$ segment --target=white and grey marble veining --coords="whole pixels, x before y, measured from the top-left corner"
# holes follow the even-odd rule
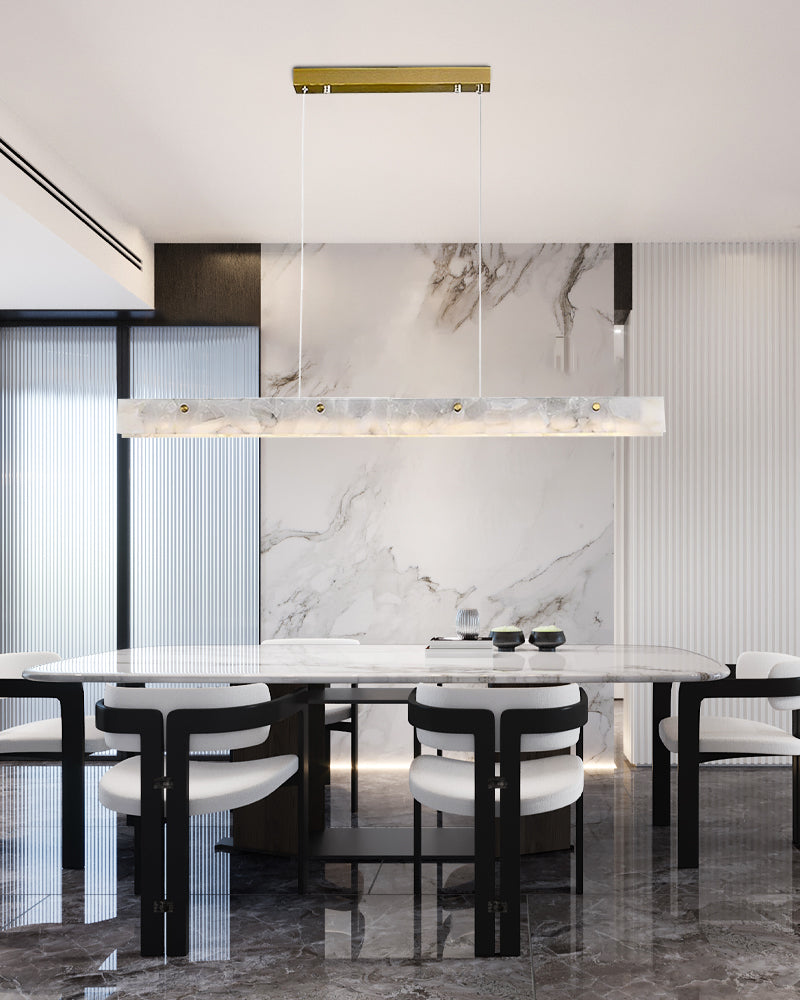
[[[613,442],[601,439],[415,439],[389,440],[262,440],[261,636],[353,636],[370,643],[425,642],[432,635],[450,633],[457,606],[478,606],[484,627],[516,621],[525,627],[557,620],[572,642],[609,642],[613,636]],[[461,398],[476,395],[478,382],[477,257],[475,244],[306,246],[303,338],[304,394]],[[612,395],[621,391],[623,370],[612,349],[613,263],[610,245],[484,245],[482,390],[485,395],[512,397]],[[262,247],[262,395],[290,396],[297,392],[299,276],[297,247]],[[359,709],[362,761],[406,759],[410,747],[402,708],[377,706]],[[586,738],[598,748],[598,761],[610,761],[609,718],[593,712]],[[568,336],[573,364],[564,372],[554,362],[556,339]],[[610,694],[597,693],[597,709],[610,707]],[[334,757],[345,750],[334,737]]]
[[[62,660],[25,670],[24,677],[44,681],[71,679],[82,681],[208,682],[245,683],[264,681],[293,684],[332,684],[354,682],[361,684],[472,683],[514,684],[525,683],[555,684],[573,682],[688,682],[718,679],[728,676],[728,668],[700,654],[671,647],[610,645],[563,646],[549,653],[523,644],[514,652],[482,651],[477,655],[433,655],[420,645],[384,644],[341,646],[295,644],[147,647],[113,651]]]

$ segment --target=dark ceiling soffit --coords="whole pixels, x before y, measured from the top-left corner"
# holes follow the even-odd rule
[[[261,244],[226,244],[183,243],[179,244],[155,243],[154,248],[154,299],[156,319],[170,325],[198,325],[259,326],[261,319]]]
[[[624,325],[627,321],[632,308],[632,243],[614,243],[614,324]]]
[[[96,235],[105,242],[130,264],[141,271],[143,266],[141,258],[83,208],[9,144],[0,137],[0,152],[3,156]]]
[[[153,325],[155,315],[153,311],[93,310],[0,310],[0,326],[112,326],[120,324],[135,325]]]
[[[203,322],[169,323],[152,311],[96,311],[62,310],[0,310],[0,327],[83,326],[115,326],[119,325],[138,326],[178,326],[183,327],[236,326],[251,327],[259,324],[250,324]]]

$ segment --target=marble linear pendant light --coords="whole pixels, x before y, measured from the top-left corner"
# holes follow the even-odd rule
[[[431,67],[295,67],[293,77],[294,90],[302,96],[301,123],[301,171],[300,298],[298,348],[298,396],[239,399],[131,399],[118,401],[118,430],[122,437],[433,437],[632,436],[662,435],[665,431],[664,397],[489,397],[482,394],[482,275],[481,194],[482,140],[481,98],[490,88],[490,66]],[[457,398],[303,397],[302,374],[304,271],[304,162],[305,100],[306,94],[361,93],[417,93],[421,92],[477,93],[478,97],[478,396]]]

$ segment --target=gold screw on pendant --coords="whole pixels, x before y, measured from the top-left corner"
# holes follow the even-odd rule
[[[317,404],[316,409],[318,413],[323,413],[325,409],[325,405],[321,402]]]
[[[180,412],[182,413],[186,413],[190,410],[187,404],[181,404],[180,408]]]
[[[596,402],[592,403],[592,408],[595,412],[600,410],[600,403]]]
[[[453,410],[459,414],[462,410],[462,405],[460,402],[456,402],[453,407]]]

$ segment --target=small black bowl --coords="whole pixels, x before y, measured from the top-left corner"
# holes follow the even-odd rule
[[[492,630],[490,633],[494,646],[500,651],[513,651],[526,640],[521,629],[514,629],[512,630]]]
[[[541,651],[551,651],[565,643],[565,633],[561,630],[548,629],[544,630],[534,629],[530,635],[530,644],[535,646]]]

